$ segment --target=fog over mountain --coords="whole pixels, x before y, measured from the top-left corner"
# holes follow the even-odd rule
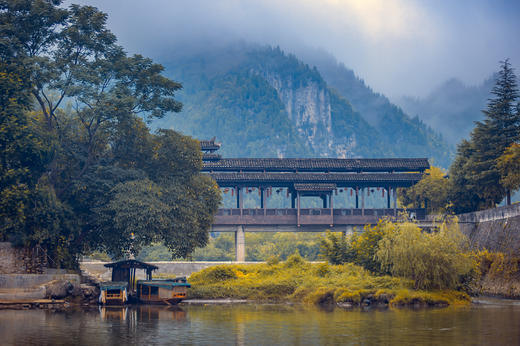
[[[147,1],[125,0],[82,0],[81,3],[96,6],[109,14],[109,25],[129,51],[155,57],[165,51],[183,50],[187,44],[204,39],[209,42],[244,40],[250,42],[279,46],[290,52],[305,47],[319,48],[329,52],[364,80],[376,91],[395,99],[401,96],[424,97],[436,86],[451,78],[456,78],[468,85],[478,85],[495,71],[500,60],[509,57],[514,66],[520,66],[520,46],[518,42],[520,2],[499,0],[422,1],[402,0],[305,0],[266,0],[260,1],[226,0],[213,1],[203,0],[178,1],[162,0]]]
[[[424,98],[405,96],[395,101],[411,116],[417,116],[423,121],[437,131],[443,134],[444,137],[450,144],[455,145],[460,142],[463,138],[468,138],[471,131],[474,127],[474,122],[482,120],[484,117],[482,110],[486,109],[487,101],[492,96],[490,92],[495,83],[495,77],[490,77],[479,85],[471,86],[463,84],[460,80],[453,78],[448,80],[440,85]]]

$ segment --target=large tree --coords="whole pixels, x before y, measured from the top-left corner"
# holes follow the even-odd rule
[[[163,76],[163,67],[140,55],[128,56],[116,42],[116,38],[106,27],[107,16],[92,6],[71,5],[68,9],[60,7],[62,0],[0,0],[0,55],[4,69],[15,69],[23,78],[24,86],[21,95],[33,103],[23,101],[30,108],[15,112],[20,119],[28,115],[42,133],[38,141],[49,151],[44,160],[33,160],[21,151],[30,148],[26,134],[16,135],[16,131],[26,131],[23,122],[13,123],[7,134],[17,138],[15,149],[3,152],[13,163],[17,155],[31,161],[32,184],[30,188],[33,218],[25,218],[21,213],[17,220],[25,225],[23,232],[2,231],[2,237],[12,239],[15,235],[27,246],[44,245],[57,262],[71,264],[76,256],[94,249],[106,249],[116,256],[122,256],[130,250],[136,252],[141,246],[157,240],[164,241],[175,256],[186,256],[197,246],[206,245],[208,229],[220,198],[214,182],[200,175],[201,155],[198,142],[169,130],[151,134],[144,121],[162,117],[171,112],[179,112],[182,105],[173,97],[182,85]],[[9,90],[16,91],[17,85],[2,83]]]
[[[498,74],[495,85],[491,92],[493,97],[489,99],[487,107],[484,111],[485,119],[481,122],[477,122],[470,139],[467,143],[463,143],[459,148],[458,155],[450,170],[451,175],[465,183],[464,187],[455,187],[461,189],[467,189],[474,192],[482,202],[469,203],[483,207],[493,207],[505,197],[510,195],[510,190],[504,186],[501,174],[497,166],[497,161],[512,144],[520,140],[520,116],[517,110],[517,102],[519,95],[516,74],[507,59],[501,63],[501,68]],[[455,203],[467,198],[468,193],[460,191],[465,196],[454,194]]]

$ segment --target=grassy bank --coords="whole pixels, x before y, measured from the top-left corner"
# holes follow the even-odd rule
[[[221,265],[208,268],[191,275],[190,280],[192,287],[189,292],[189,298],[210,299],[227,298],[277,302],[292,301],[313,304],[337,304],[343,306],[353,306],[381,304],[393,306],[440,306],[468,304],[470,300],[467,294],[451,290],[427,291],[413,290],[413,281],[389,276],[374,276],[368,271],[359,266],[349,263],[341,265],[332,265],[324,263],[311,263],[304,261],[299,255],[293,255],[287,261],[278,263],[264,263],[252,265]]]
[[[471,294],[478,295],[493,296],[516,299],[520,299],[520,257],[516,254],[507,254],[499,252],[491,252],[484,250],[475,253],[476,266],[479,278],[471,288]]]

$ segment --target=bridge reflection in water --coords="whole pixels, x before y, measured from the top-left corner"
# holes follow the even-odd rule
[[[421,179],[425,170],[429,168],[428,160],[424,158],[340,159],[342,158],[221,158],[216,152],[221,145],[212,141],[201,141],[201,148],[204,153],[202,172],[211,176],[217,183],[224,194],[230,193],[235,208],[223,208],[218,210],[211,230],[215,232],[235,232],[236,261],[245,261],[245,231],[260,232],[294,231],[321,232],[327,230],[349,232],[355,227],[361,227],[368,224],[375,224],[383,217],[397,217],[403,210],[398,208],[397,197],[397,189],[412,186]],[[280,196],[286,195],[290,208],[268,208],[273,191]],[[301,199],[309,197],[321,199],[322,208],[302,208]],[[425,220],[426,201],[424,207],[405,210],[408,217]],[[372,198],[379,193],[381,201],[387,208],[368,208],[367,198]],[[244,196],[250,193],[250,198],[258,202],[255,208],[244,208]],[[335,208],[334,201],[342,203]]]

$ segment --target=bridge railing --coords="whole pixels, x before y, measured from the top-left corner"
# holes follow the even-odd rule
[[[358,224],[377,223],[378,220],[386,216],[398,216],[404,209],[350,209],[311,208],[299,209],[299,214],[297,209],[290,208],[270,209],[244,209],[220,208],[216,215],[214,224],[233,224],[237,225],[242,224],[279,225],[299,224]],[[409,217],[419,220],[425,220],[427,212],[423,209],[409,209],[405,211]]]

